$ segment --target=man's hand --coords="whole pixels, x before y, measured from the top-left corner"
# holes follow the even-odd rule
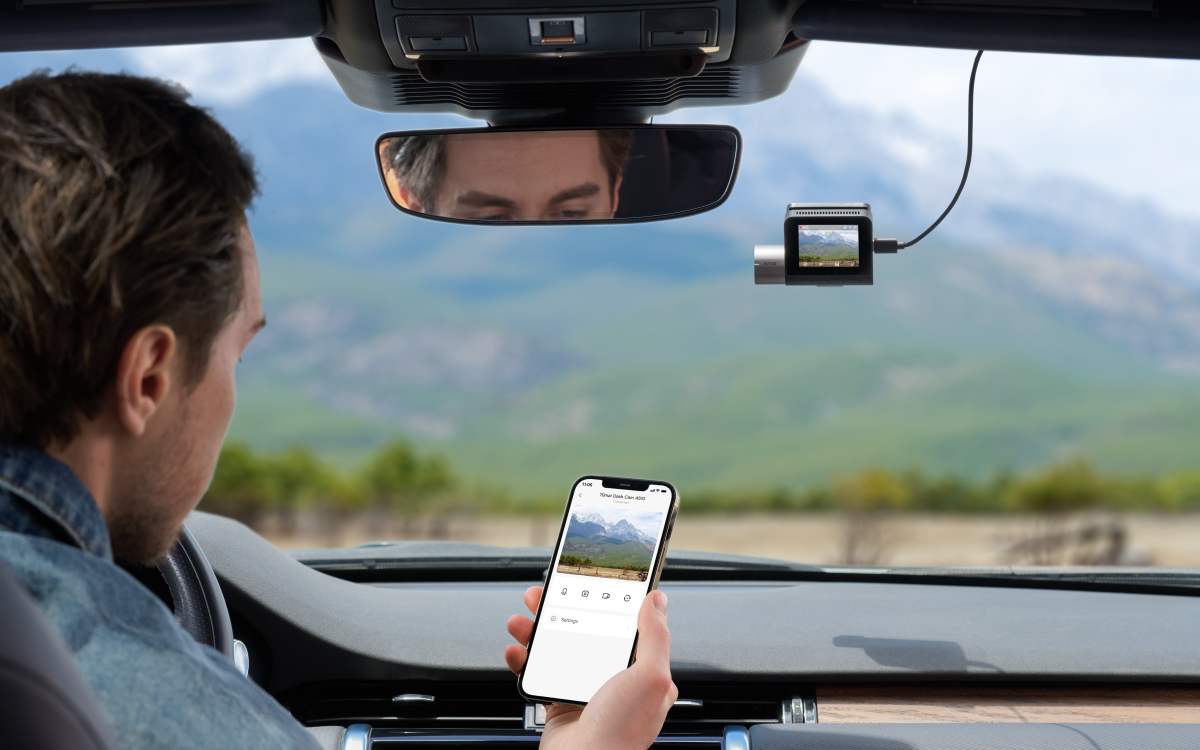
[[[661,729],[667,713],[677,698],[678,691],[671,678],[669,654],[670,636],[667,624],[667,596],[660,591],[653,591],[645,598],[639,614],[637,658],[633,665],[617,674],[600,688],[586,707],[562,704],[549,705],[541,746],[558,750],[643,750],[651,745]],[[534,624],[527,616],[513,615],[507,623],[508,632],[522,645],[510,644],[505,651],[505,659],[511,670],[518,675],[527,658],[527,646]],[[524,601],[531,612],[535,612],[543,590],[535,585],[526,591]]]

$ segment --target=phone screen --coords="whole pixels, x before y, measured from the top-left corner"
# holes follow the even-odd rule
[[[672,486],[651,481],[644,491],[605,487],[604,479],[587,477],[576,482],[570,498],[565,525],[560,534],[521,681],[521,690],[529,698],[586,703],[605,682],[629,665],[637,632],[637,614],[650,588],[675,498]]]

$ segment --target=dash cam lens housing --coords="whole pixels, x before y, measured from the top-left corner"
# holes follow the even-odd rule
[[[873,223],[869,204],[861,203],[826,204],[795,203],[788,206],[784,224],[784,266],[783,283],[790,285],[835,286],[873,285]]]
[[[785,283],[784,257],[785,253],[783,245],[755,245],[754,250],[754,276],[755,284],[777,284],[781,285]]]

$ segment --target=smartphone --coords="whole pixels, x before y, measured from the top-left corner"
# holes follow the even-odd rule
[[[666,482],[585,475],[573,483],[528,647],[528,658],[518,678],[518,691],[531,702],[586,704],[604,683],[634,662],[637,640],[637,617],[644,599],[657,585],[680,500],[674,487]]]

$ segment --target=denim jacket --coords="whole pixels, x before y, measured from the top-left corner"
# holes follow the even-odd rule
[[[318,750],[317,741],[272,697],[235,669],[219,652],[195,642],[177,623],[169,610],[156,596],[114,563],[108,533],[101,513],[89,491],[69,467],[42,452],[19,447],[0,445],[0,555],[38,602],[67,643],[122,748],[220,749],[239,748],[300,748]]]

